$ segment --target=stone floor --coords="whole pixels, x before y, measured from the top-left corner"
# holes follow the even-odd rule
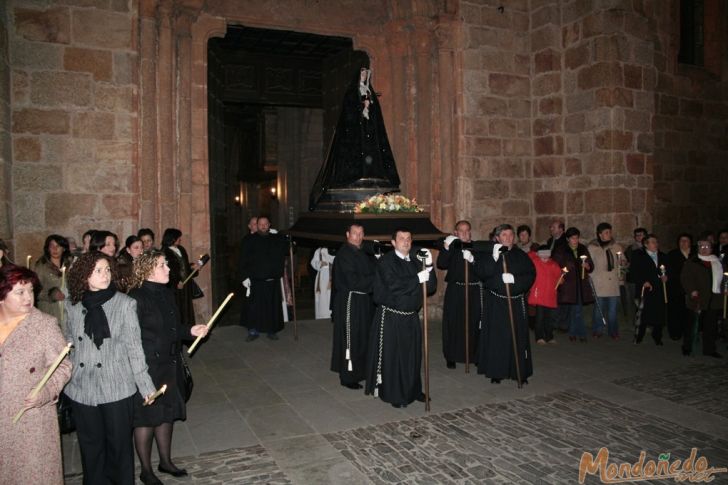
[[[246,344],[244,329],[233,326],[216,328],[208,342],[202,345],[190,361],[196,386],[188,408],[188,420],[175,425],[173,454],[178,465],[188,468],[192,476],[184,479],[161,478],[167,483],[221,484],[226,483],[361,484],[400,483],[576,483],[580,453],[607,446],[613,460],[633,463],[643,449],[655,460],[658,453],[672,453],[673,458],[686,458],[692,446],[715,467],[728,467],[728,405],[725,400],[728,369],[726,358],[682,357],[678,343],[668,341],[660,348],[647,339],[639,346],[632,345],[628,325],[623,325],[623,341],[591,340],[586,344],[570,343],[558,334],[559,345],[533,347],[535,373],[521,390],[512,381],[494,385],[474,371],[466,374],[461,364],[455,371],[447,369],[441,355],[439,323],[434,321],[431,330],[431,413],[425,413],[422,403],[398,410],[372,397],[339,386],[338,376],[328,370],[332,325],[325,321],[300,321],[298,342],[288,327],[276,342],[263,338]],[[73,434],[62,438],[68,484],[81,483],[78,449]],[[716,475],[714,483],[728,483],[728,473]],[[599,483],[596,477],[587,477],[587,483]]]

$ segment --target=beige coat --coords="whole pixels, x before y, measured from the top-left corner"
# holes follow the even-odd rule
[[[63,319],[63,302],[54,301],[51,297],[51,293],[57,289],[61,289],[62,284],[61,273],[52,263],[42,258],[35,263],[35,269],[42,287],[41,291],[38,293],[37,302],[37,306],[40,311],[54,317],[61,325],[61,330],[64,334],[66,327]]]
[[[594,264],[594,269],[591,276],[598,297],[616,297],[620,296],[619,286],[620,282],[619,277],[619,258],[616,252],[621,252],[624,259],[624,250],[620,244],[613,242],[608,246],[603,249],[595,239],[589,243],[588,248],[589,253]],[[607,258],[606,249],[610,249],[614,259],[614,267],[611,271],[607,271]]]
[[[15,425],[11,420],[23,406],[24,399],[43,377],[50,364],[55,360],[66,344],[55,318],[45,314],[33,308],[30,314],[19,324],[0,347],[0,455],[0,485],[35,484],[54,485],[63,483],[61,451],[56,405],[59,394],[71,375],[71,364],[68,358],[63,361],[44,388],[41,395],[45,397],[45,404],[41,407],[28,410]]]

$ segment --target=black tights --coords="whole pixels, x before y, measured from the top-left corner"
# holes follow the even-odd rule
[[[155,427],[139,427],[134,429],[134,440],[135,446],[142,468],[142,472],[148,474],[152,472],[151,461],[152,442],[154,437],[157,443],[157,448],[160,461],[159,466],[167,470],[177,470],[177,467],[172,464],[171,459],[171,447],[173,428],[173,423],[164,423]]]

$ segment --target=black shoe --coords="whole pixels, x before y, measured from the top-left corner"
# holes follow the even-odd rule
[[[139,477],[141,482],[145,485],[163,485],[163,483],[154,473],[150,471],[149,473],[142,472]]]
[[[683,348],[682,351],[682,355],[685,356],[689,356],[690,354],[690,350],[688,349]]]
[[[259,335],[257,334],[248,334],[248,335],[245,340],[247,342],[251,342],[259,338]]]
[[[521,381],[521,384],[524,385],[524,384],[526,385],[528,384],[528,380],[526,379],[525,379]]]
[[[656,346],[662,346],[664,345],[662,341],[661,340],[659,341],[655,341]]]
[[[491,383],[494,384],[499,384],[501,383],[501,379],[493,378],[491,378]]]
[[[425,395],[424,393],[420,393],[420,395],[415,399],[419,402],[425,402]],[[431,398],[429,398],[429,401],[431,401]]]
[[[277,334],[273,333],[274,334],[267,334],[267,337],[271,340],[279,340],[279,336],[278,338]]]
[[[392,407],[397,408],[404,408],[408,405],[404,404],[400,404],[392,403]]]
[[[446,361],[447,368],[450,369],[455,369],[456,367],[456,363],[452,361]]]
[[[164,473],[168,474],[172,476],[177,477],[187,476],[188,474],[186,470],[187,469],[180,469],[175,467],[175,469],[166,469],[159,465],[158,467],[158,471]]]
[[[364,388],[363,387],[361,384],[357,383],[341,383],[341,385],[347,388],[355,390],[360,389]]]
[[[711,357],[716,358],[722,358],[723,356],[719,353],[717,351],[709,354],[705,354],[703,355]]]

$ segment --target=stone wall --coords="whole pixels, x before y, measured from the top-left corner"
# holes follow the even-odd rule
[[[12,236],[12,198],[11,175],[12,165],[11,116],[10,76],[7,21],[7,11],[0,7],[0,194],[0,239],[5,239],[9,245],[12,241],[7,240]]]
[[[460,141],[461,153],[461,164],[455,178],[456,193],[468,195],[460,198],[461,204],[456,210],[457,218],[471,219],[475,238],[484,238],[494,226],[507,220],[515,223],[531,221],[533,212],[531,197],[533,190],[532,171],[531,90],[532,86],[530,52],[528,1],[505,2],[506,6],[501,12],[495,2],[462,2],[460,15],[463,20],[463,134]],[[452,227],[442,227],[448,232]]]
[[[728,198],[726,194],[726,162],[728,158],[728,27],[728,4],[715,0],[705,0],[705,67],[697,67],[677,64],[679,13],[677,1],[669,8],[655,8],[653,24],[657,33],[654,59],[657,78],[654,95],[655,102],[654,123],[655,148],[654,153],[654,230],[672,246],[677,235],[686,230],[696,236],[706,229],[715,230],[728,226]]]
[[[36,258],[41,254],[43,241],[49,232],[78,237],[89,228],[111,229],[122,238],[136,230],[137,205],[135,171],[136,94],[136,59],[134,39],[134,15],[127,0],[73,1],[44,3],[19,1],[7,2],[10,66],[12,70],[13,222],[17,255],[31,254]]]

